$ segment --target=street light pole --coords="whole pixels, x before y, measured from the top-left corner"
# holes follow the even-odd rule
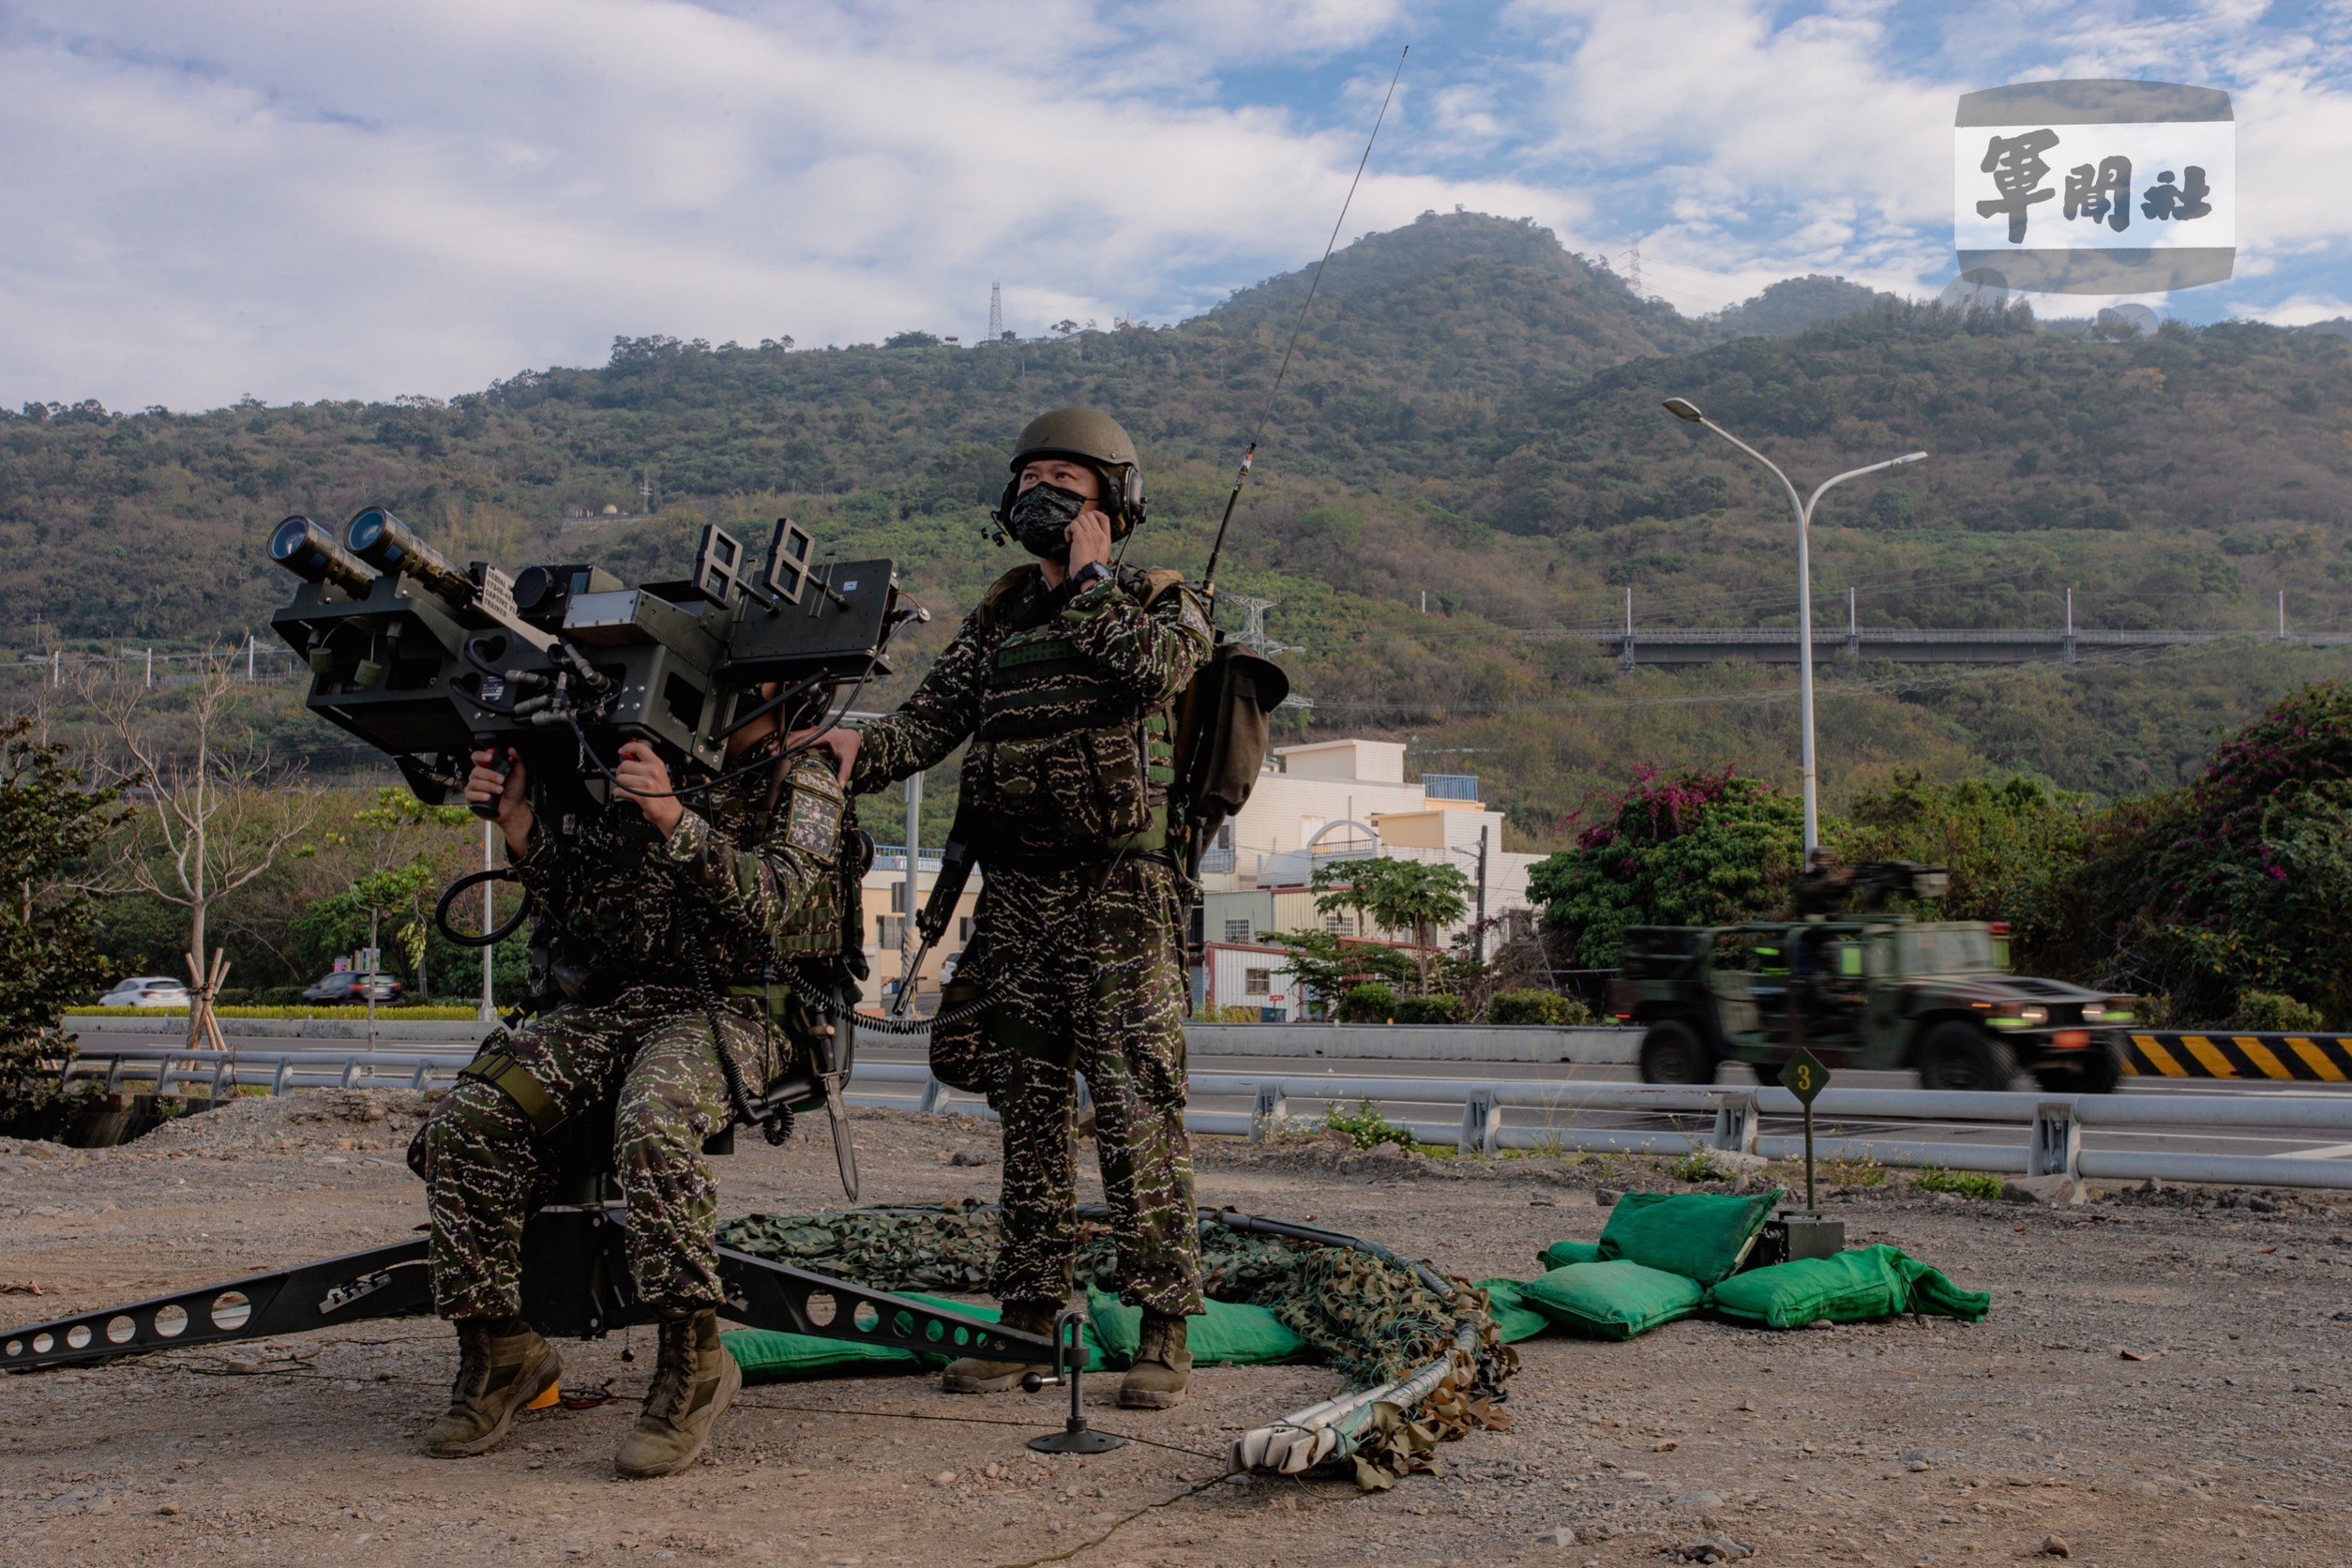
[[[1808,862],[1818,842],[1817,779],[1815,724],[1812,622],[1809,563],[1809,524],[1819,499],[1831,489],[1850,479],[1924,459],[1926,452],[1915,452],[1840,474],[1821,483],[1808,498],[1802,498],[1786,474],[1767,457],[1704,416],[1696,404],[1677,397],[1665,401],[1666,410],[1685,422],[1702,425],[1762,464],[1781,482],[1790,501],[1797,524],[1798,576],[1800,596],[1801,757],[1804,850]]]

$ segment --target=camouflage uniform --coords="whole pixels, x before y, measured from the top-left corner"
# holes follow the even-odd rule
[[[1120,1253],[1123,1296],[1170,1317],[1202,1310],[1190,1158],[1184,1123],[1185,978],[1182,940],[1189,890],[1167,846],[1168,786],[1172,776],[1171,703],[1210,655],[1213,636],[1199,600],[1169,573],[1123,572],[1075,594],[1047,589],[1036,565],[1019,567],[992,588],[916,690],[894,715],[866,726],[851,789],[866,792],[936,764],[969,736],[960,819],[973,824],[985,882],[956,985],[985,989],[988,1010],[969,1027],[934,1032],[931,1064],[943,1081],[987,1094],[1003,1120],[1004,1239],[991,1286],[1005,1303],[1060,1302],[1071,1289],[1075,1243],[1074,1072],[1084,1074],[1095,1105],[1100,1165]]]
[[[522,1223],[551,1193],[553,1155],[545,1135],[558,1123],[614,1107],[614,1159],[629,1212],[628,1251],[641,1299],[666,1316],[717,1304],[716,1185],[701,1145],[734,1120],[701,980],[709,979],[728,1050],[754,1097],[788,1063],[794,1048],[757,998],[727,994],[729,987],[759,984],[776,951],[807,953],[809,921],[831,916],[837,946],[845,807],[827,753],[798,760],[771,816],[766,804],[775,771],[760,770],[694,797],[669,843],[647,848],[626,833],[638,809],[623,802],[589,823],[535,821],[517,872],[563,930],[562,959],[582,978],[582,994],[488,1042],[471,1075],[437,1105],[411,1154],[428,1186],[435,1307],[445,1319],[496,1318],[519,1312]]]

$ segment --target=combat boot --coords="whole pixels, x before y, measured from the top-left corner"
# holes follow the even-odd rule
[[[1005,1391],[1018,1386],[1028,1372],[1048,1370],[1027,1362],[995,1361],[968,1356],[951,1363],[942,1372],[942,1391],[959,1394],[981,1394]],[[1058,1303],[1015,1303],[1006,1304],[1001,1321],[1003,1328],[1050,1338],[1061,1308]]]
[[[432,1457],[452,1458],[479,1455],[497,1446],[507,1435],[514,1416],[557,1384],[562,1364],[554,1348],[517,1318],[509,1320],[460,1319],[457,1322],[461,1354],[449,1406],[424,1434],[423,1450]]]
[[[686,1470],[704,1449],[716,1420],[742,1387],[741,1370],[720,1339],[716,1310],[705,1309],[688,1317],[664,1319],[659,1326],[658,1362],[640,1419],[616,1455],[616,1469],[623,1477],[643,1479],[672,1475]]]
[[[1185,1399],[1193,1363],[1187,1345],[1187,1319],[1145,1310],[1136,1358],[1122,1382],[1117,1402],[1122,1408],[1159,1410],[1173,1407]]]

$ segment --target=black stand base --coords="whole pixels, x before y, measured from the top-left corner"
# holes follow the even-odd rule
[[[1042,1453],[1089,1455],[1103,1453],[1125,1445],[1129,1439],[1091,1429],[1082,1412],[1082,1375],[1086,1357],[1080,1329],[1084,1318],[1077,1310],[1065,1308],[1057,1317],[1053,1331],[1054,1363],[1061,1370],[1052,1377],[1033,1371],[1024,1375],[1021,1387],[1032,1394],[1052,1384],[1066,1383],[1070,1391],[1070,1411],[1063,1432],[1029,1440],[1028,1447]]]
[[[1064,1432],[1030,1439],[1027,1447],[1043,1453],[1090,1455],[1107,1452],[1127,1444],[1128,1439],[1090,1428],[1080,1417]]]

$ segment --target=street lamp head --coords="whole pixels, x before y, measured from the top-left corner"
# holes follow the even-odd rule
[[[1663,407],[1679,419],[1691,423],[1699,423],[1703,416],[1696,405],[1683,398],[1671,398],[1664,401]]]
[[[1906,454],[1893,460],[1889,466],[1897,466],[1923,460],[1928,454],[1922,451]]]

